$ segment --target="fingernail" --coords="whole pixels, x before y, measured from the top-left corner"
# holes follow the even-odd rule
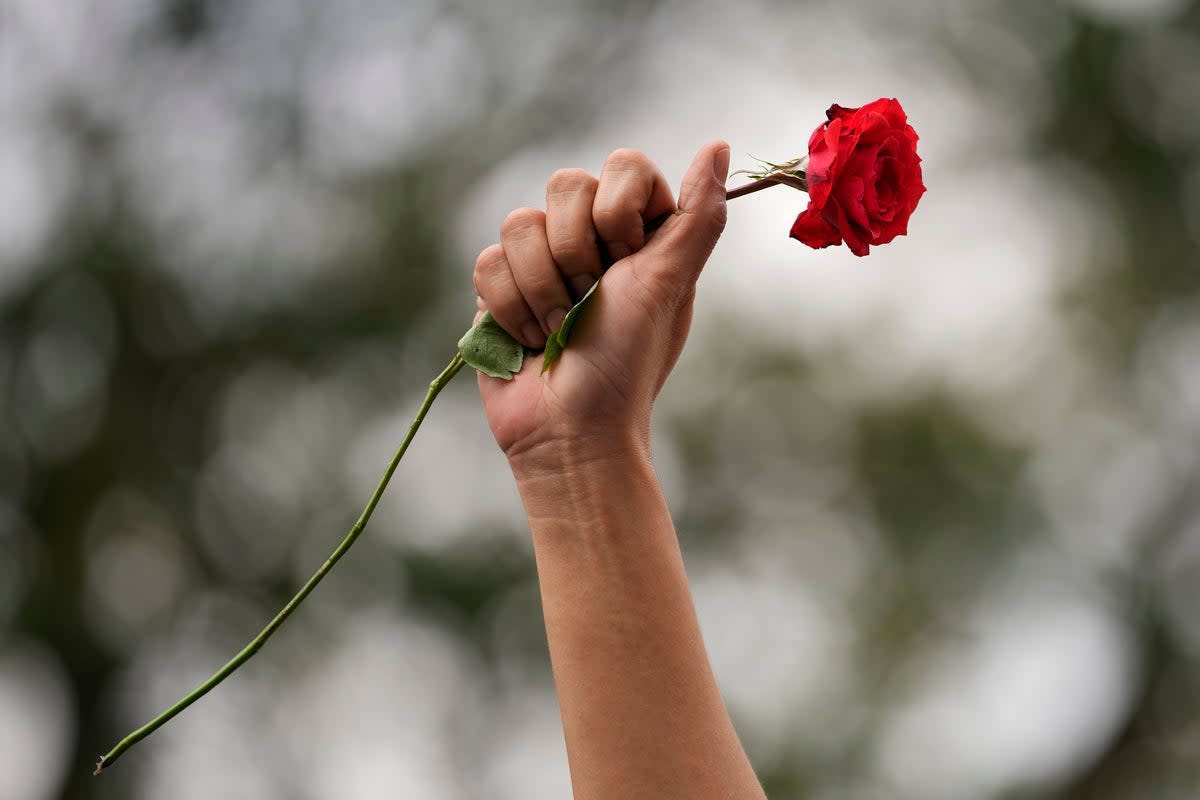
[[[521,331],[526,344],[532,347],[539,347],[545,342],[545,338],[539,325],[535,322],[527,322],[522,328]]]
[[[719,184],[723,184],[727,181],[730,162],[730,150],[729,146],[725,146],[717,151],[714,157],[713,168],[714,175]]]
[[[551,332],[558,331],[561,327],[564,320],[567,314],[567,310],[560,308],[552,310],[548,315],[546,319],[548,328]]]

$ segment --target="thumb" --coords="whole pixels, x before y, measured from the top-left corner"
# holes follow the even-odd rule
[[[645,257],[645,268],[654,279],[688,289],[694,283],[722,232],[726,222],[726,182],[730,160],[730,146],[722,141],[714,141],[702,147],[694,158],[682,181],[677,210],[639,254]]]

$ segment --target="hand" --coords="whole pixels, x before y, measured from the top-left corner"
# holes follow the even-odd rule
[[[480,309],[490,309],[498,324],[525,345],[539,350],[574,302],[599,278],[602,270],[601,241],[615,262],[573,329],[569,347],[552,369],[542,375],[540,358],[529,358],[511,382],[479,375],[480,390],[491,430],[512,464],[538,453],[577,456],[634,446],[648,452],[650,411],[654,400],[682,350],[690,325],[696,281],[726,223],[725,186],[729,162],[729,146],[715,141],[700,149],[685,175],[677,204],[663,175],[643,153],[625,148],[609,155],[598,179],[579,169],[559,170],[547,184],[545,212],[524,207],[509,214],[501,228],[501,242],[481,251],[473,276]],[[642,226],[666,213],[671,215],[647,242]]]

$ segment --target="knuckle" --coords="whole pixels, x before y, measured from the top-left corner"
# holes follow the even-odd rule
[[[684,227],[689,231],[700,230],[714,234],[714,239],[722,233],[727,223],[727,208],[724,202],[701,204],[698,208],[680,209],[678,213],[683,217]]]
[[[502,237],[519,235],[528,230],[545,227],[545,213],[535,208],[519,208],[510,212],[505,218],[500,228]]]
[[[523,269],[518,268],[514,269],[514,278],[522,294],[532,303],[549,293],[553,288],[554,276],[545,274],[539,269],[530,267]]]
[[[551,254],[556,263],[563,265],[580,265],[589,264],[598,258],[597,244],[594,235],[587,238],[574,235],[566,235],[552,238],[550,242]]]
[[[594,187],[598,182],[592,175],[582,168],[562,168],[553,173],[547,184],[547,195],[552,196],[573,194],[582,189]]]
[[[621,172],[637,171],[652,166],[649,158],[642,152],[633,148],[620,148],[610,153],[605,162],[606,168]]]
[[[481,251],[476,260],[473,273],[477,283],[480,278],[496,273],[504,264],[504,255],[502,247],[497,244],[493,244]]]
[[[707,187],[705,179],[699,178],[689,175],[684,178],[680,188],[680,196],[702,196]]]
[[[636,210],[630,203],[621,203],[618,198],[613,201],[598,205],[593,210],[593,221],[596,227],[603,233],[610,233],[616,230],[623,230],[630,227],[636,221]]]

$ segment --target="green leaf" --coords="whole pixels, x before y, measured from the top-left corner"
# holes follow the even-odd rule
[[[524,357],[524,347],[499,326],[488,310],[479,320],[458,342],[458,350],[464,361],[470,366],[492,377],[509,380],[521,369]]]
[[[542,372],[547,371],[559,357],[566,347],[572,329],[577,318],[591,298],[599,285],[598,280],[580,300],[569,311],[558,330],[551,333],[547,341],[545,348],[542,367]]]

